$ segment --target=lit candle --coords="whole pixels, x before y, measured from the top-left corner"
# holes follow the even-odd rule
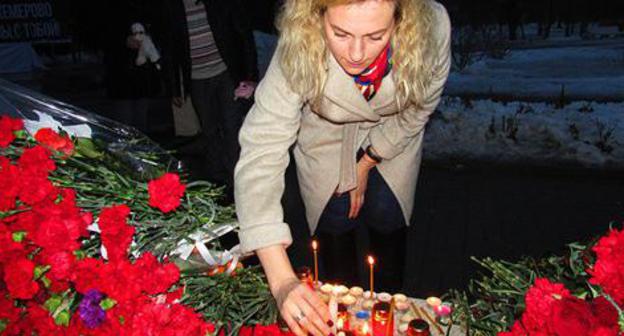
[[[317,287],[318,287],[318,244],[316,240],[314,240],[313,239],[312,244],[314,259],[314,286]]]
[[[373,295],[374,291],[374,265],[375,261],[373,257],[369,255],[368,258],[369,267],[370,271],[369,284],[370,282],[370,290],[371,296]]]

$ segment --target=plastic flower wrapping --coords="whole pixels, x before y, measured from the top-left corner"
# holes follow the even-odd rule
[[[133,128],[112,120],[62,102],[33,91],[0,79],[0,113],[6,115],[24,120],[24,127],[33,136],[39,129],[48,128],[56,132],[60,131],[78,139],[80,149],[84,155],[107,156],[113,160],[99,160],[110,165],[114,169],[121,169],[142,181],[162,175],[163,171],[180,170],[180,162],[140,132]]]

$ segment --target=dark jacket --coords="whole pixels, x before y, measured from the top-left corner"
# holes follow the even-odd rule
[[[126,46],[126,40],[130,33],[130,26],[136,22],[142,22],[157,48],[162,49],[163,23],[162,11],[158,7],[167,0],[111,0],[108,4],[106,25],[103,30],[103,42],[105,77],[105,85],[108,97],[114,99],[132,99],[158,97],[162,92],[163,83],[162,79],[164,72],[157,70],[155,66],[149,62],[141,66],[136,66],[135,61],[138,51],[130,49]]]
[[[209,23],[218,49],[223,60],[227,67],[230,74],[237,83],[244,80],[257,81],[258,75],[256,49],[253,36],[246,10],[241,3],[241,0],[197,0],[203,2],[205,6]],[[167,73],[167,86],[173,96],[181,96],[180,86],[183,86],[186,94],[190,94],[191,72],[191,65],[189,39],[184,4],[182,0],[165,1],[165,11],[169,20],[169,28],[166,34],[163,56]]]

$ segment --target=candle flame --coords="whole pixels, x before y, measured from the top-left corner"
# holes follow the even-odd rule
[[[371,266],[372,265],[376,262],[375,261],[373,257],[369,255],[368,258],[368,262]]]
[[[312,240],[312,246],[313,250],[315,250],[316,251],[318,247],[318,244],[316,240]]]

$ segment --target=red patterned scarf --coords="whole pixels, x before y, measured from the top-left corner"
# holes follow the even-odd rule
[[[391,49],[389,44],[366,69],[361,74],[353,76],[356,84],[362,93],[365,99],[369,101],[375,96],[381,85],[383,79],[390,71],[392,67],[391,54]]]

